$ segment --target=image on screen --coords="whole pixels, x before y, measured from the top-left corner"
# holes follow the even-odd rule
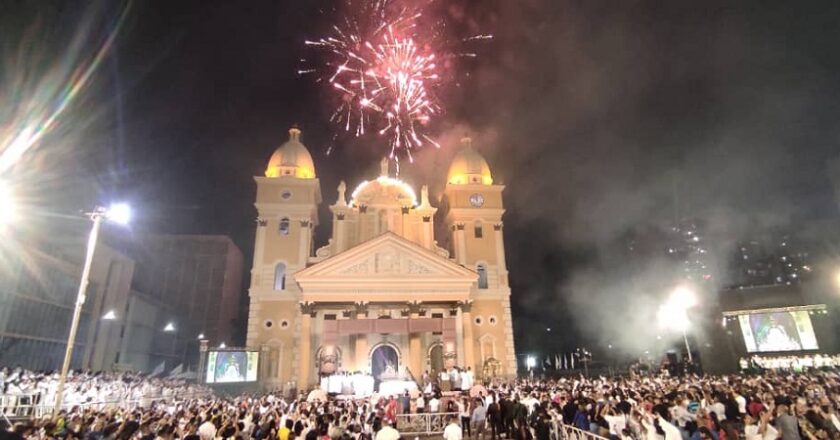
[[[806,350],[817,350],[818,346],[808,311],[799,311],[758,312],[738,316],[743,337],[748,352],[776,352]]]
[[[208,354],[206,380],[207,383],[252,382],[257,380],[258,352],[250,351],[210,351]]]

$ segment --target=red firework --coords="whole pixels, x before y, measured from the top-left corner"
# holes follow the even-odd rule
[[[433,32],[424,35],[419,29],[418,22],[428,1],[406,5],[398,0],[348,0],[340,23],[333,26],[330,35],[305,43],[323,51],[323,66],[301,70],[300,74],[318,74],[318,80],[327,83],[339,96],[330,120],[354,136],[361,136],[371,132],[387,138],[391,158],[399,160],[398,152],[403,152],[412,161],[412,150],[427,145],[440,146],[426,131],[431,119],[442,112],[441,105],[435,93],[440,86],[442,76],[437,71],[436,39]],[[473,36],[466,40],[486,39],[490,36]]]

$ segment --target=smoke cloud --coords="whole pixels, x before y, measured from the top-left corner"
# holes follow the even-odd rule
[[[563,329],[555,348],[570,350],[581,340],[637,354],[653,345],[661,332],[654,323],[657,306],[679,280],[679,263],[666,259],[664,246],[645,255],[627,252],[626,236],[641,230],[666,230],[683,218],[700,221],[713,252],[710,264],[722,270],[737,243],[777,227],[801,235],[820,235],[825,221],[836,222],[837,212],[827,161],[836,154],[837,127],[822,115],[836,109],[837,82],[827,60],[838,61],[838,55],[828,52],[829,37],[805,29],[826,20],[820,8],[790,10],[788,5],[733,8],[726,4],[705,3],[700,7],[642,1],[617,4],[528,0],[515,2],[497,1],[481,19],[496,27],[492,53],[483,54],[467,88],[459,115],[475,132],[490,131],[493,140],[478,147],[488,156],[497,178],[506,182],[508,250],[520,336],[547,326]],[[717,274],[701,301],[713,305],[721,274]],[[525,335],[525,349],[545,347],[543,340]]]

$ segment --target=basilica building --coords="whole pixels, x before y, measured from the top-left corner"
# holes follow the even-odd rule
[[[313,248],[313,231],[318,225],[318,207],[323,198],[313,159],[300,139],[301,131],[292,127],[289,140],[274,152],[263,176],[256,176],[258,218],[251,278],[247,346],[260,349],[260,377],[264,386],[310,388],[323,376],[341,372],[362,372],[379,380],[386,372],[419,379],[425,370],[432,374],[454,366],[471,369],[478,378],[490,376],[508,377],[517,375],[503,234],[503,185],[495,184],[487,161],[464,139],[448,170],[447,181],[440,206],[432,206],[426,185],[418,190],[391,175],[384,159],[379,175],[357,184],[352,191],[343,181],[332,204],[332,235],[325,247]],[[435,218],[445,223],[449,249],[439,246],[435,236]]]

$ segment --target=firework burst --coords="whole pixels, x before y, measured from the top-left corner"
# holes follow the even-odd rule
[[[426,145],[440,146],[427,131],[433,119],[442,112],[442,106],[435,93],[443,82],[437,63],[441,57],[470,56],[474,54],[464,53],[441,55],[440,34],[431,29],[424,33],[419,25],[425,6],[435,0],[403,2],[396,0],[347,0],[346,10],[327,36],[305,43],[323,52],[319,66],[299,70],[300,74],[313,74],[335,92],[337,99],[330,120],[346,133],[357,137],[374,133],[386,139],[392,159],[399,160],[400,152],[413,162],[412,151]],[[485,35],[467,37],[460,41],[473,41],[491,38]]]

